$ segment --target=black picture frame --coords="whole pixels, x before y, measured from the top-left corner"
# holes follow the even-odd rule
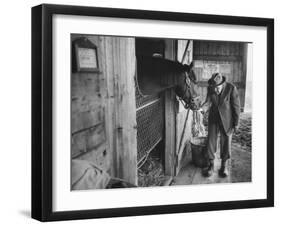
[[[236,209],[265,207],[270,207],[274,206],[274,19],[230,16],[194,14],[172,12],[150,11],[125,9],[76,6],[56,5],[43,4],[32,8],[32,218],[42,221],[71,220],[75,219],[98,218],[130,216],[140,215],[161,214],[203,211]],[[52,188],[53,184],[52,177],[52,169],[53,119],[52,115],[53,107],[53,85],[52,70],[52,19],[54,14],[71,15],[92,16],[116,18],[141,19],[152,20],[173,21],[235,25],[260,26],[267,28],[267,174],[267,198],[254,200],[217,202],[186,204],[177,204],[154,206],[150,206],[88,210],[79,210],[56,212],[52,211]]]

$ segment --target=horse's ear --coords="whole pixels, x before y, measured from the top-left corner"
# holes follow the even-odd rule
[[[185,69],[189,74],[192,69],[193,69],[194,65],[193,60],[189,65],[185,64],[184,65]]]
[[[191,70],[194,66],[194,62],[192,61],[189,65],[189,69]]]
[[[189,77],[193,82],[193,83],[197,84],[198,80],[197,76],[193,70],[192,70],[194,66],[193,60],[188,66],[189,66]]]

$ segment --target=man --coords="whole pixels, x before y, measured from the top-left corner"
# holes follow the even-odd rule
[[[221,167],[219,170],[219,177],[227,177],[228,175],[226,165],[229,158],[230,159],[232,134],[238,130],[240,109],[240,102],[238,93],[237,89],[233,84],[226,82],[226,78],[218,73],[214,73],[208,82],[209,84],[207,96],[205,103],[202,106],[204,110],[208,110],[204,108],[209,108],[208,130],[207,151],[206,155],[207,159],[207,167],[203,168],[202,172],[203,176],[208,177],[212,175],[214,169],[214,165],[215,153],[217,148],[217,144],[218,134],[220,134],[220,147]]]

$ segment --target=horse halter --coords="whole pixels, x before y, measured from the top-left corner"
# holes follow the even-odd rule
[[[183,81],[185,81],[184,85],[185,83],[185,88],[183,94],[185,94],[181,97],[179,97],[180,102],[183,104],[186,109],[188,109],[190,104],[189,104],[183,100],[186,99],[187,95],[186,97],[186,93],[188,90],[189,95],[192,96],[191,89],[191,79],[189,77],[187,72],[185,72],[185,80]]]
[[[195,100],[196,100],[201,97],[198,95],[195,97],[193,97],[191,90],[191,82],[194,82],[196,85],[196,81],[194,81],[190,78],[188,73],[186,71],[185,74],[185,88],[183,94],[185,94],[181,97],[179,97],[179,99],[186,109],[190,108],[190,105],[193,104],[194,104]],[[189,95],[193,101],[192,103],[188,103],[184,101],[184,100],[188,98],[187,95],[187,91]]]

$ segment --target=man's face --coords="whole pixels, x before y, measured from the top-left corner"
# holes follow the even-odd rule
[[[214,80],[216,83],[217,84],[221,83],[222,81],[222,76],[221,75],[217,75],[214,79]]]

